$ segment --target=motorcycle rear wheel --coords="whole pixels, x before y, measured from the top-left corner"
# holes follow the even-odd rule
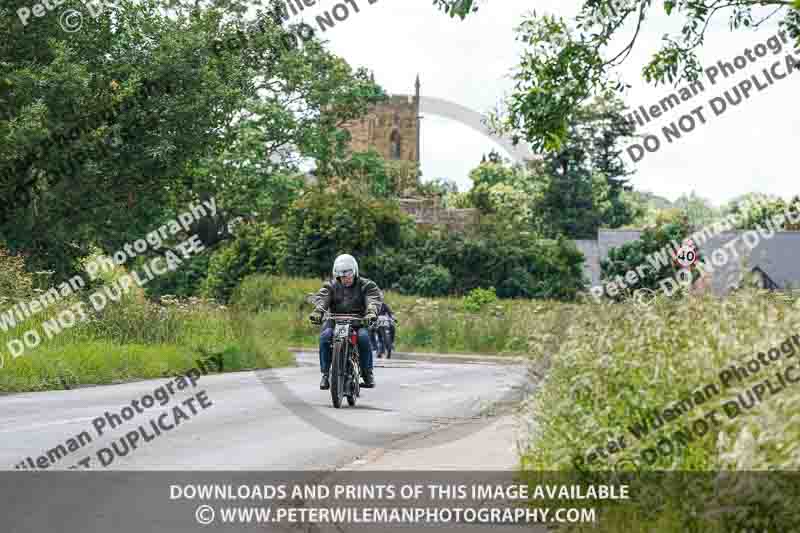
[[[381,328],[380,330],[381,340],[383,347],[387,359],[391,358],[392,351],[392,346],[389,341],[390,335],[386,328]]]

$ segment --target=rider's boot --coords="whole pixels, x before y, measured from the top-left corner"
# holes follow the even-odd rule
[[[330,387],[329,376],[329,372],[328,374],[327,372],[322,374],[322,378],[320,384],[320,389],[323,390],[328,390]]]
[[[364,388],[373,388],[375,385],[374,377],[372,369],[365,369],[363,378],[365,383],[362,385]]]

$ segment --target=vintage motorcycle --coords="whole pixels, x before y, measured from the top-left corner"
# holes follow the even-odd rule
[[[390,317],[386,315],[379,315],[371,335],[375,340],[373,346],[376,346],[378,358],[381,358],[383,353],[385,353],[387,359],[390,359],[393,351],[393,340],[391,333],[392,321]]]
[[[361,379],[361,373],[357,334],[359,328],[366,324],[361,317],[353,315],[327,313],[323,319],[333,321],[332,357],[329,377],[332,403],[335,408],[340,408],[342,403],[342,396],[346,397],[349,406],[355,406],[360,393]]]

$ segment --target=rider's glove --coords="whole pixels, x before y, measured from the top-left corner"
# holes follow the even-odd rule
[[[312,312],[309,316],[309,319],[311,323],[316,325],[320,325],[322,321],[322,313],[319,313],[321,312],[314,310],[316,311]]]
[[[373,312],[371,311],[366,314],[365,318],[366,324],[367,322],[368,327],[372,327],[375,323],[377,320],[377,315]]]

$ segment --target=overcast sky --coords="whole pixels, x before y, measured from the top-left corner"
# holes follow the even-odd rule
[[[478,13],[462,21],[437,13],[429,0],[378,0],[371,6],[367,0],[354,0],[361,10],[320,36],[328,40],[331,50],[346,59],[353,67],[365,66],[375,72],[376,81],[391,93],[412,93],[415,74],[420,73],[423,95],[445,98],[480,112],[491,110],[512,88],[511,75],[519,59],[520,47],[513,30],[531,9],[567,17],[575,14],[580,3],[574,0],[484,0]],[[626,160],[636,172],[631,179],[636,189],[654,192],[671,200],[692,189],[717,205],[745,192],[761,192],[787,197],[800,192],[797,167],[800,148],[800,116],[797,98],[800,74],[777,82],[762,92],[753,91],[750,98],[715,118],[707,101],[791,52],[787,46],[779,55],[766,57],[714,85],[706,84],[706,91],[643,128],[655,133],[701,104],[708,122],[669,145],[662,138],[662,147],[634,165],[627,156]],[[422,168],[425,179],[444,177],[456,181],[463,191],[471,185],[467,173],[479,163],[482,154],[498,146],[462,124],[427,114],[422,122]],[[633,87],[624,97],[629,107],[650,106],[676,90],[670,86],[646,86],[639,73],[647,58],[659,47],[661,36],[678,22],[663,16],[651,20],[639,38],[635,49],[618,73]],[[775,23],[757,30],[730,32],[722,17],[709,31],[699,58],[704,67],[722,60],[731,62],[746,49],[766,40],[778,30]],[[339,0],[325,0],[304,13],[319,13],[336,5]],[[307,14],[300,18],[313,23]]]

